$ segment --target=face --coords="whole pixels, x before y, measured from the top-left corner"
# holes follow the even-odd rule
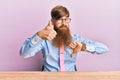
[[[63,44],[67,46],[71,41],[72,37],[71,39],[71,36],[69,28],[69,23],[71,19],[70,18],[65,16],[66,17],[63,17],[57,20],[54,20],[54,24],[53,22],[54,26],[54,29],[57,33],[56,37],[53,39],[53,44],[58,47],[59,47]]]
[[[59,29],[66,29],[67,26],[68,27],[71,20],[69,17],[65,16],[57,20],[53,20],[54,27],[58,28]],[[62,27],[63,25],[66,26],[66,27]]]

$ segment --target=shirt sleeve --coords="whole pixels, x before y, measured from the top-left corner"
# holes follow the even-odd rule
[[[25,58],[31,57],[35,55],[36,53],[42,49],[44,44],[44,40],[41,38],[36,34],[34,35],[32,36],[34,37],[28,38],[26,39],[22,46],[20,50],[20,55],[24,57]]]
[[[97,54],[104,53],[108,52],[108,48],[105,44],[98,42],[93,41],[88,39],[83,38],[78,35],[74,34],[73,36],[74,40],[76,40],[80,42],[82,42],[86,44],[86,51],[89,52],[94,53],[92,54],[96,53]]]

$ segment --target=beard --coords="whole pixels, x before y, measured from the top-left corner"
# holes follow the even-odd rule
[[[62,45],[67,46],[71,43],[72,39],[70,32],[69,27],[68,27],[65,25],[61,25],[58,29],[55,25],[54,28],[54,29],[57,33],[56,37],[53,39],[53,45],[57,47],[61,47]]]

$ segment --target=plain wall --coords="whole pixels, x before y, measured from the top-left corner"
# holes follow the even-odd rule
[[[120,31],[120,2],[119,0],[58,0],[7,0],[0,0],[0,71],[16,71],[31,70],[29,71],[35,70],[39,70],[41,69],[42,61],[42,56],[40,52],[34,56],[35,57],[25,59],[19,55],[19,51],[22,45],[26,38],[30,37],[38,31],[46,26],[51,17],[50,16],[50,12],[53,7],[60,4],[61,5],[65,6],[69,9],[70,13],[70,16],[72,20],[70,24],[70,26],[72,33],[76,33],[85,38],[90,39],[94,41],[98,41],[103,43],[107,45],[109,49],[109,52],[104,54],[99,55],[95,55],[85,52],[80,52],[78,55],[76,62],[78,71],[91,71],[120,70],[120,51],[119,53],[120,47],[119,48],[120,42],[120,35],[119,37]]]

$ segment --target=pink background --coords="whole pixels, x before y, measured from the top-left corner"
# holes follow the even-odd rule
[[[119,37],[120,31],[120,2],[119,0],[58,0],[7,0],[0,0],[0,71],[16,71],[31,70],[29,71],[36,70],[40,70],[42,63],[42,56],[40,53],[35,56],[31,58],[24,59],[24,58],[19,56],[19,51],[25,39],[32,36],[35,33],[47,25],[47,24],[50,19],[50,12],[53,7],[59,4],[61,4],[67,7],[70,11],[72,20],[70,24],[71,25],[72,33],[75,33],[81,35],[81,36],[95,41],[99,41],[105,44],[109,47],[109,52],[105,54],[99,55],[93,55],[89,53],[85,52],[82,52],[78,54],[77,61],[76,60],[78,71],[95,71],[116,70],[120,70],[120,51],[119,53],[120,47],[120,35]]]

